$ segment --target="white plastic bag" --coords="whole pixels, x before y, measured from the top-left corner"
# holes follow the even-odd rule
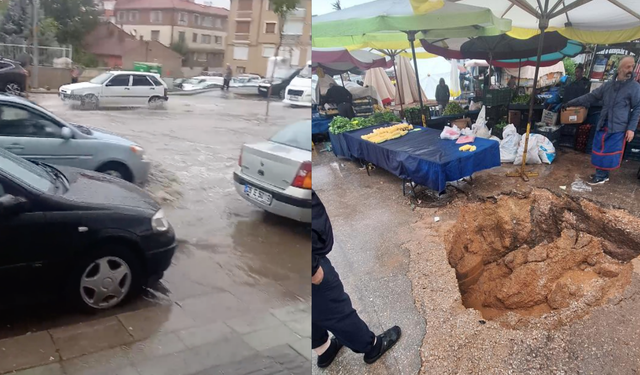
[[[539,164],[543,163],[547,164],[551,164],[555,157],[555,148],[551,142],[545,137],[539,134],[530,134],[528,147],[526,164]],[[521,164],[523,155],[525,141],[525,137],[523,136],[520,142],[514,164]]]
[[[472,129],[468,128],[463,128],[461,132],[461,136],[471,135],[475,135]]]
[[[492,136],[488,139],[496,141],[500,143],[501,141],[501,139],[496,136]]]
[[[483,106],[480,112],[476,121],[472,126],[473,133],[476,137],[489,139],[491,136],[491,132],[486,125],[486,107]]]
[[[500,155],[502,163],[512,162],[515,160],[521,138],[521,135],[518,134],[516,128],[513,124],[509,124],[504,128],[503,133],[503,138],[500,144]]]
[[[459,138],[461,134],[461,131],[454,125],[452,126],[445,126],[440,136],[441,139],[446,139],[455,140]]]

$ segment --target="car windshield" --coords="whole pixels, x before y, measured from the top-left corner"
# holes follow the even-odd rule
[[[270,141],[292,147],[310,151],[312,150],[311,125],[310,121],[302,121],[288,126],[281,130],[272,137]]]
[[[34,188],[41,192],[53,192],[56,188],[56,179],[39,166],[28,161],[9,152],[0,149],[0,171],[12,178],[13,178]]]
[[[298,75],[298,77],[307,79],[312,77],[312,71],[311,66],[307,65],[304,69],[302,69]]]
[[[105,83],[108,79],[112,77],[114,75],[111,73],[103,73],[98,76],[94,78],[89,81],[91,83],[97,84],[101,84]]]

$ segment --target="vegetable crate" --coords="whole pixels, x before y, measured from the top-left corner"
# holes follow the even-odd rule
[[[510,102],[512,95],[513,91],[510,89],[489,89],[485,91],[484,96],[483,104],[487,106],[493,106],[506,105]]]
[[[542,135],[549,139],[554,146],[557,147],[559,143],[561,136],[561,128],[559,127],[539,126],[535,125],[535,130],[531,132]]]

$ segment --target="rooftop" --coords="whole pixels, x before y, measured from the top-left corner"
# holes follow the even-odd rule
[[[115,5],[115,10],[124,10],[155,9],[159,10],[162,9],[175,9],[207,14],[213,15],[228,16],[230,12],[226,9],[218,7],[197,4],[192,1],[186,0],[119,0]]]

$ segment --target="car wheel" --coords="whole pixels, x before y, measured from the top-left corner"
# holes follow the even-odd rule
[[[282,100],[286,99],[285,98],[285,90],[283,89],[284,90],[280,90],[278,94],[279,98]]]
[[[97,96],[93,94],[87,94],[82,97],[81,103],[83,108],[92,109],[97,109],[99,105],[99,100]]]
[[[20,96],[22,92],[22,90],[20,84],[14,82],[10,82],[6,84],[5,88],[5,92],[12,95]]]
[[[107,245],[78,262],[72,274],[68,289],[68,293],[73,303],[82,310],[89,312],[95,312],[112,308],[139,294],[141,290],[143,277],[142,268],[138,259],[131,249],[117,244]]]
[[[153,109],[163,108],[165,102],[164,99],[163,99],[159,97],[151,97],[148,102],[149,107]]]
[[[132,175],[129,169],[123,164],[115,162],[109,162],[99,167],[96,171],[105,174],[122,179],[123,180],[130,182],[133,180]]]

